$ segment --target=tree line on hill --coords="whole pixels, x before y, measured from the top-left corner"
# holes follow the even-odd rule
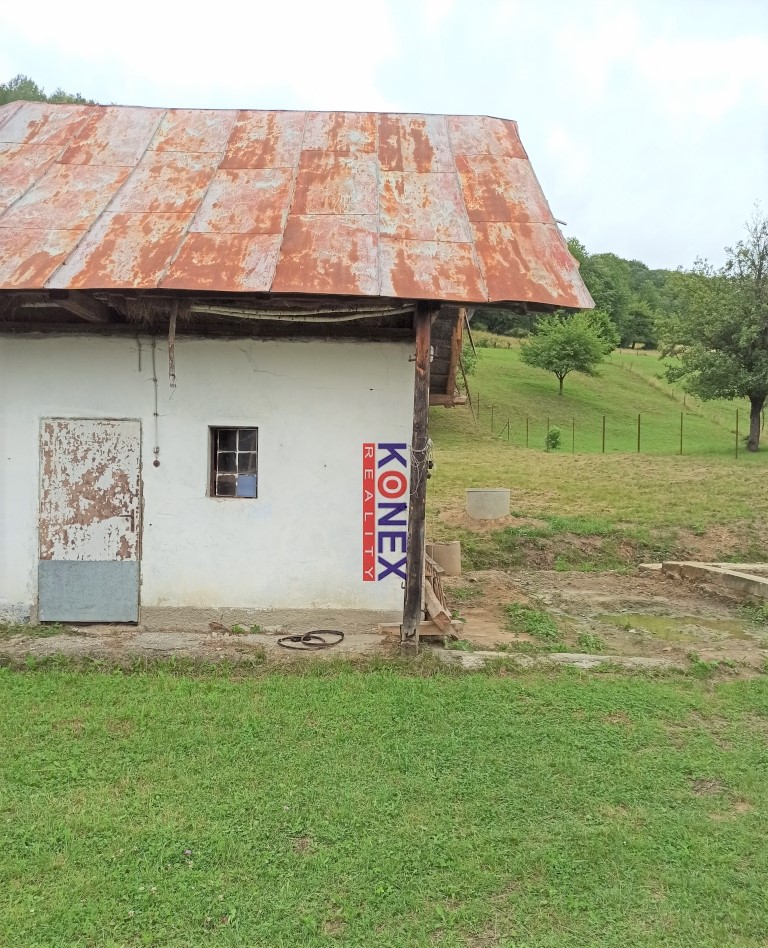
[[[0,83],[0,106],[19,100],[58,103],[81,104],[96,104],[94,100],[86,99],[78,93],[72,94],[66,92],[61,88],[57,88],[52,94],[46,94],[43,88],[30,78],[21,73],[5,83]]]

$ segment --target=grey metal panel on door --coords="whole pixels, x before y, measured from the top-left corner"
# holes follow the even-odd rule
[[[39,621],[84,622],[138,622],[138,596],[139,564],[137,560],[107,561],[41,560],[39,564]]]

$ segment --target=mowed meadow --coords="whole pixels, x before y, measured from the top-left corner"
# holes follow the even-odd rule
[[[650,556],[685,556],[720,559],[768,559],[768,493],[764,490],[768,445],[750,455],[741,443],[736,459],[736,409],[746,429],[748,402],[701,402],[660,378],[664,366],[656,353],[615,352],[594,378],[572,373],[566,379],[563,397],[559,396],[555,376],[522,364],[516,341],[491,338],[500,348],[479,348],[476,370],[469,380],[472,406],[431,409],[430,425],[436,463],[429,489],[429,534],[436,539],[462,538],[469,554],[468,565],[485,568],[523,566],[532,541],[556,536],[567,555],[560,565],[569,566],[567,550],[572,537],[600,537],[624,551],[602,563],[602,567],[630,565]],[[513,520],[535,519],[541,523],[494,524],[491,529],[469,524],[461,517],[466,487],[510,487]],[[561,445],[556,451],[544,451],[547,422],[561,430]],[[578,568],[601,568],[600,558],[575,556],[569,564]],[[637,450],[637,416],[641,422],[640,454]],[[606,430],[606,451],[602,453],[603,416]],[[503,547],[515,547],[515,555],[503,556]],[[680,451],[681,413],[683,426],[683,455]],[[556,565],[545,557],[539,565]]]

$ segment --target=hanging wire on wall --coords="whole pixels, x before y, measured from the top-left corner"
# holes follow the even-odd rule
[[[154,419],[154,444],[153,453],[154,455],[153,466],[160,467],[159,453],[160,455],[159,438],[159,422],[158,399],[158,382],[156,364],[156,339],[153,335],[151,348],[152,354],[152,363],[154,395],[154,409],[153,413]]]

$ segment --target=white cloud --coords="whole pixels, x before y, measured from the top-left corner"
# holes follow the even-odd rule
[[[163,96],[210,101],[211,91],[225,92],[229,105],[252,104],[254,93],[264,89],[284,89],[302,105],[321,108],[389,108],[376,82],[380,69],[398,54],[398,44],[387,0],[368,0],[364,4],[343,0],[295,0],[285,4],[234,0],[220,8],[176,0],[132,0],[129,6],[105,3],[101,0],[80,0],[75,8],[46,0],[37,3],[34,18],[25,5],[4,5],[0,14],[0,33],[12,51],[5,58],[13,62],[13,39],[32,44],[57,57],[69,56],[125,76],[128,86],[138,80],[162,90]],[[22,62],[13,71],[32,72]]]
[[[583,186],[588,179],[592,168],[592,160],[591,149],[585,137],[575,135],[565,127],[561,125],[551,125],[545,138],[549,161],[556,162],[559,170],[559,181],[561,186]]]
[[[435,33],[446,20],[450,18],[454,11],[456,6],[456,0],[422,0],[423,7],[422,12],[424,24],[428,33]]]
[[[554,42],[559,57],[568,64],[569,74],[575,79],[572,90],[574,94],[599,98],[603,96],[617,68],[638,55],[640,25],[636,6],[628,2],[611,2],[607,0],[594,0],[592,4],[587,3],[571,9],[570,15],[557,18]]]
[[[635,62],[635,67],[657,96],[659,107],[674,116],[690,116],[719,122],[728,112],[751,101],[768,106],[768,38],[744,35],[739,37],[709,38],[665,38],[654,41],[645,46]]]

